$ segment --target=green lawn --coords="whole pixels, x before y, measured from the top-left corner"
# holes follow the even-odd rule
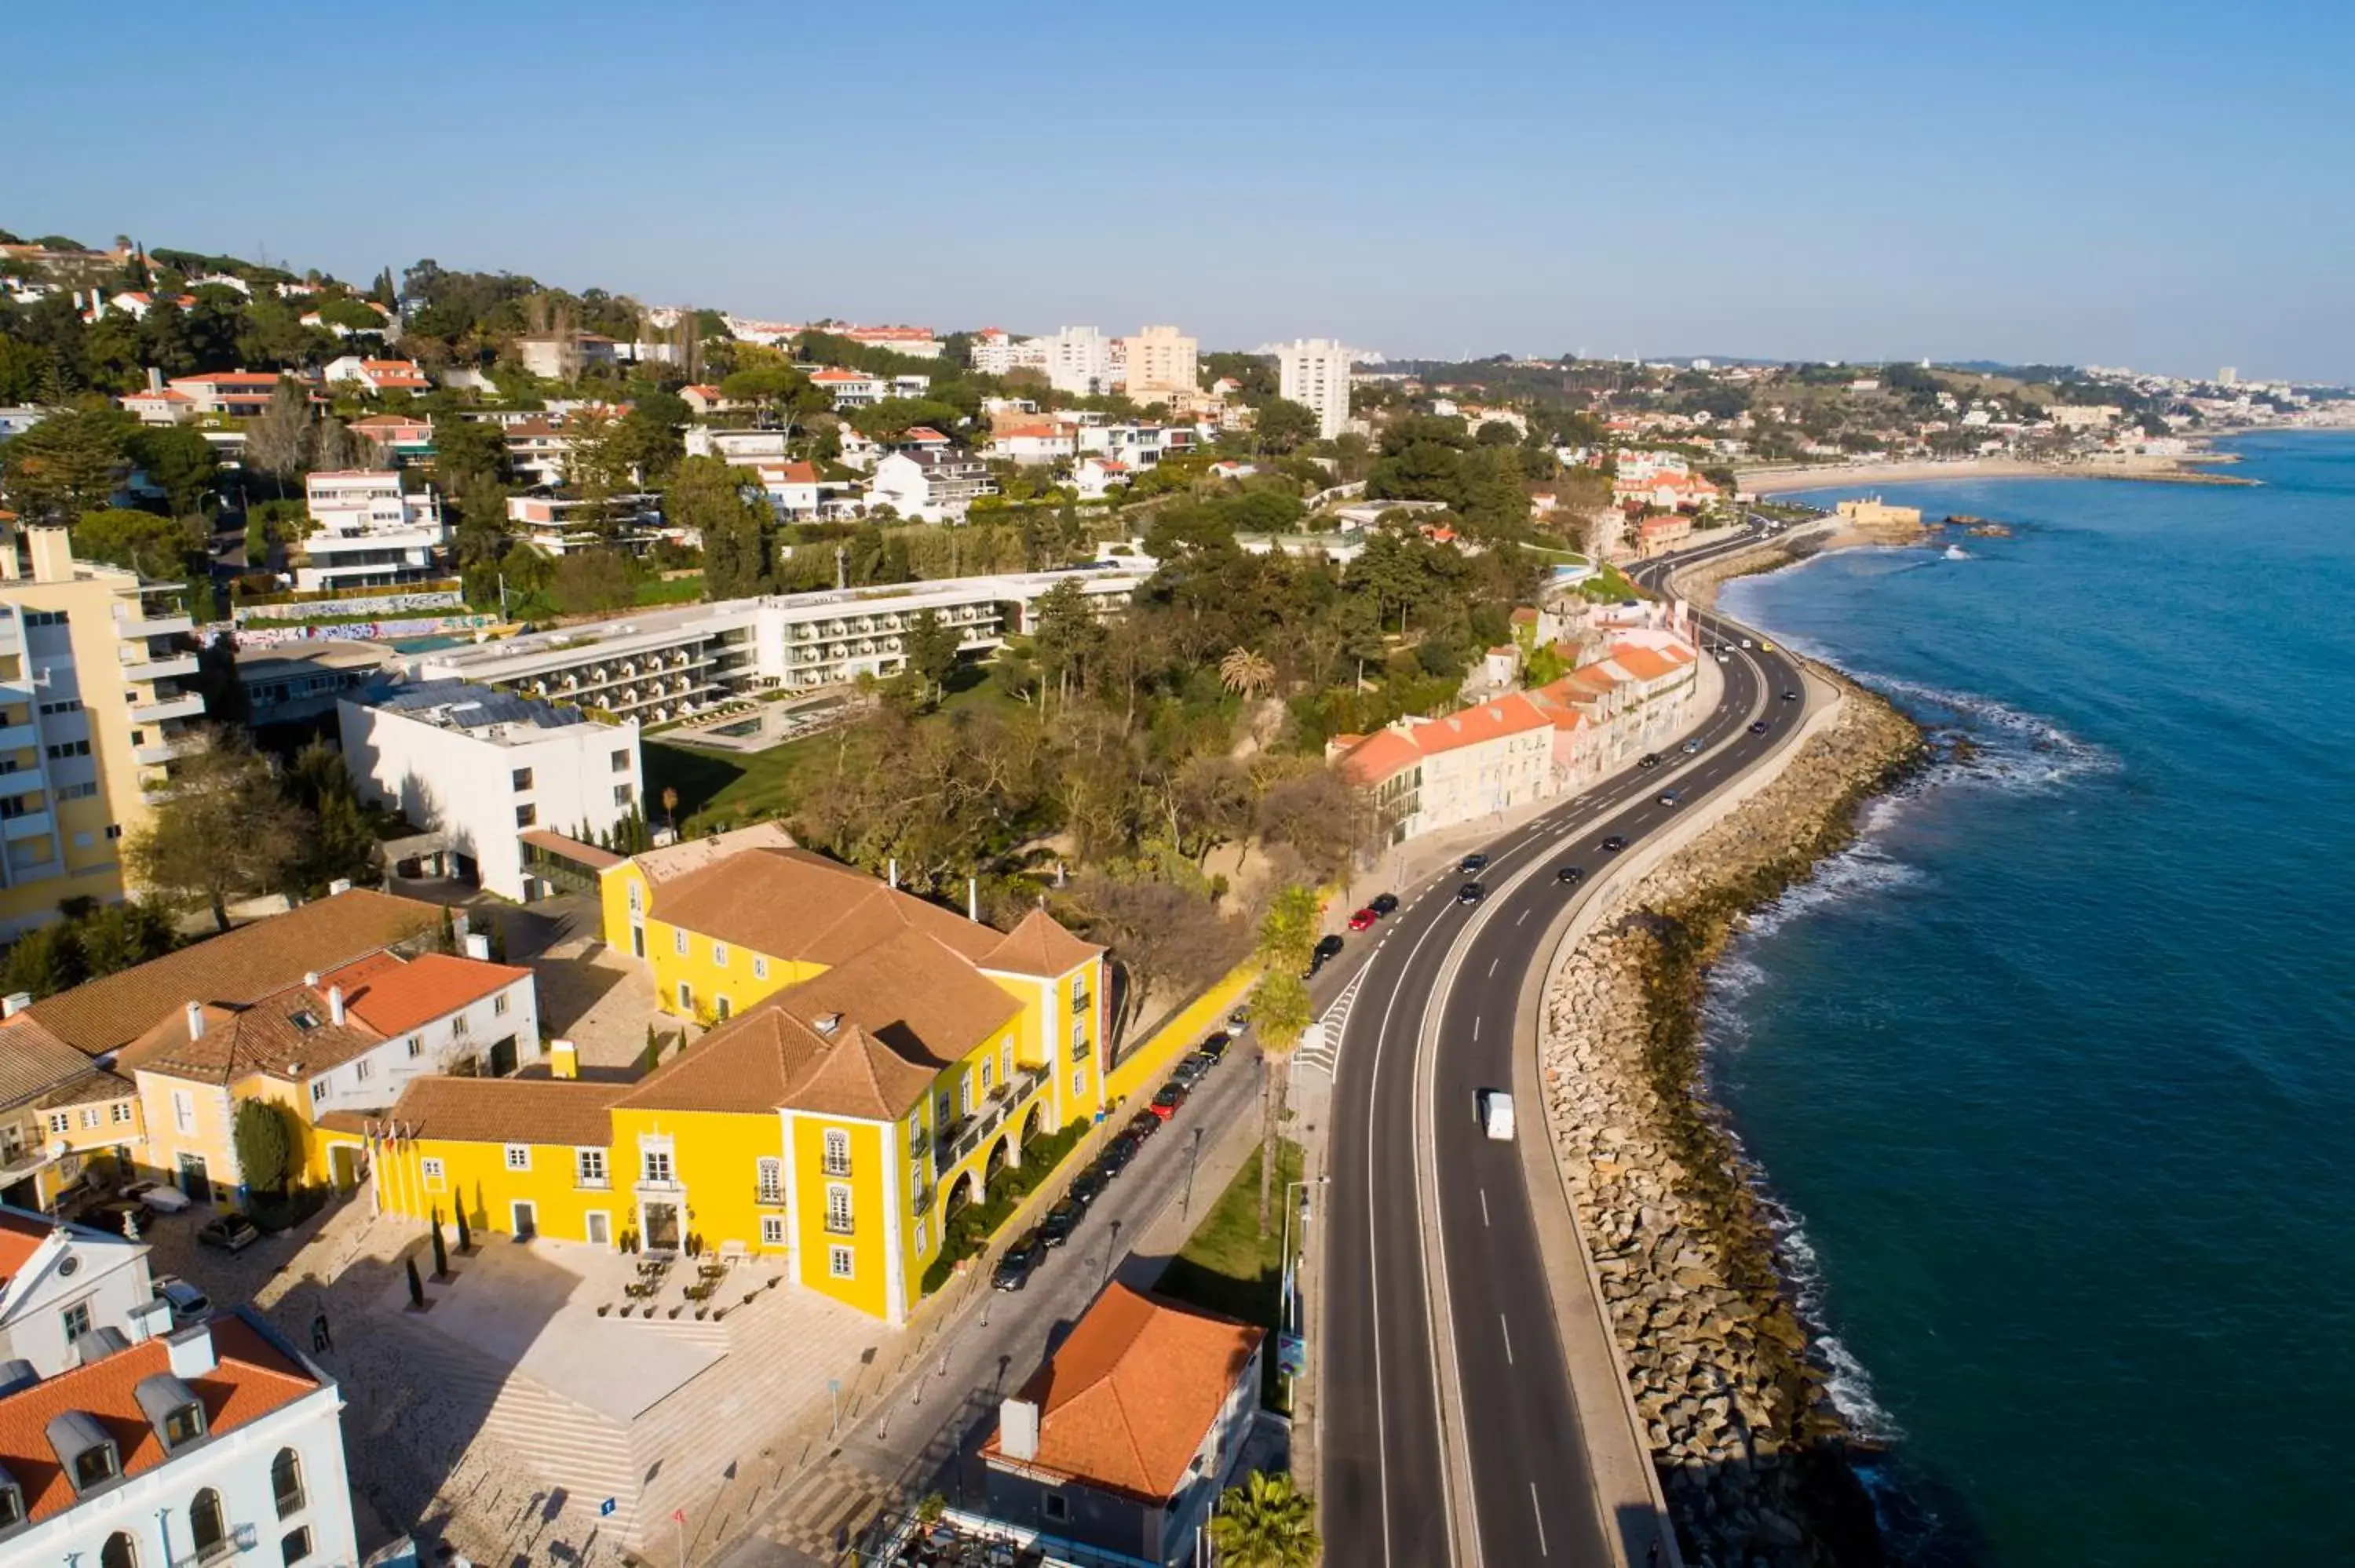
[[[689,835],[722,820],[736,827],[790,812],[799,800],[794,781],[796,771],[832,741],[823,735],[789,742],[758,753],[721,753],[645,738],[641,745],[650,813],[662,821],[664,790],[676,788],[678,797],[677,813],[678,827]]]
[[[1581,585],[1581,591],[1588,599],[1604,602],[1631,602],[1641,597],[1634,585],[1616,566],[1606,562],[1602,564],[1598,576],[1588,579]]]
[[[1300,1178],[1303,1152],[1297,1144],[1285,1140],[1279,1145],[1277,1179],[1268,1235],[1262,1237],[1257,1224],[1262,1154],[1255,1149],[1230,1184],[1201,1217],[1183,1250],[1167,1265],[1156,1287],[1162,1294],[1276,1331],[1281,1304],[1284,1183]],[[1263,1403],[1272,1409],[1284,1409],[1281,1375],[1272,1342],[1265,1356]],[[1305,1235],[1298,1224],[1292,1226],[1292,1245],[1296,1257]]]
[[[634,604],[638,607],[667,605],[694,602],[700,599],[703,593],[704,578],[700,573],[674,579],[650,577],[636,584],[634,593]]]

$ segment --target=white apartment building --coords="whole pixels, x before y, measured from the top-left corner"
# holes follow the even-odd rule
[[[387,587],[434,579],[442,570],[442,554],[449,536],[437,495],[430,487],[419,493],[404,493],[399,473],[391,470],[316,471],[306,477],[306,504],[313,524],[294,567],[298,591],[368,587]]]
[[[1329,440],[1342,433],[1349,418],[1350,370],[1354,352],[1332,339],[1299,339],[1273,350],[1279,363],[1279,396],[1309,408],[1318,416],[1320,437]]]
[[[1092,396],[1112,391],[1114,386],[1114,343],[1093,326],[1065,326],[1051,337],[1039,340],[1043,349],[1045,370],[1050,384],[1057,391],[1077,396]]]
[[[990,327],[973,334],[970,342],[970,353],[973,368],[981,375],[1003,376],[1013,367],[1014,338],[1003,329]]]
[[[1199,351],[1198,340],[1170,325],[1149,325],[1124,340],[1126,395],[1139,405],[1162,400],[1171,394],[1197,391]]]
[[[614,724],[595,722],[578,710],[454,679],[436,679],[338,700],[339,728],[346,764],[363,800],[389,805],[416,825],[443,833],[486,889],[519,902],[533,897],[518,833],[538,827],[567,834],[604,833],[644,805],[636,713],[655,700],[677,705],[712,690],[709,659],[684,651],[628,655],[615,661],[618,681],[584,687],[576,678],[547,694],[622,715]]]
[[[339,1418],[343,1402],[333,1380],[248,1310],[165,1333],[134,1323],[121,1348],[91,1349],[96,1360],[0,1393],[0,1562],[102,1568],[169,1568],[237,1561],[294,1568],[347,1568],[358,1561]]]
[[[767,690],[812,691],[848,683],[861,674],[887,677],[905,668],[904,634],[914,616],[930,609],[958,632],[964,651],[987,651],[1028,629],[1034,602],[1057,587],[1074,583],[1101,614],[1117,611],[1153,568],[1149,565],[1052,572],[1001,574],[893,586],[762,597],[642,612],[608,621],[433,652],[419,666],[427,679],[470,681],[529,696],[559,697],[656,723]],[[694,677],[683,692],[650,680],[647,672],[685,673]]]
[[[869,508],[889,503],[900,517],[937,523],[963,521],[976,497],[997,493],[996,482],[984,461],[968,453],[945,450],[894,451],[876,461],[868,493]]]
[[[42,1377],[52,1377],[80,1363],[75,1341],[99,1327],[125,1325],[153,1301],[146,1245],[86,1226],[60,1224],[41,1213],[12,1206],[0,1209],[0,1361],[23,1361]]]
[[[762,461],[781,461],[788,459],[790,433],[782,429],[725,429],[700,424],[688,427],[684,436],[687,455],[716,456],[730,463],[746,463]]]

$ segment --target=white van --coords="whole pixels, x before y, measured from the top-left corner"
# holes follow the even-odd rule
[[[1511,1141],[1515,1135],[1515,1108],[1510,1094],[1502,1090],[1484,1089],[1476,1092],[1476,1114],[1487,1137],[1493,1140]]]

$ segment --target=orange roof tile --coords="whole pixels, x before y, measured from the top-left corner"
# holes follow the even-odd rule
[[[1207,1435],[1265,1338],[1263,1330],[1114,1284],[1088,1309],[1050,1359],[1023,1386],[1020,1396],[1039,1407],[1036,1457],[1017,1461],[1006,1457],[998,1431],[981,1446],[985,1457],[1002,1466],[1038,1472],[1150,1502],[1167,1502],[1183,1484]]]
[[[0,1211],[0,1286],[4,1286],[18,1275],[46,1238],[58,1227],[41,1215],[8,1209]]]
[[[423,953],[406,962],[389,954],[378,954],[323,975],[319,990],[339,985],[344,988],[347,1012],[384,1036],[397,1035],[454,1012],[532,975],[528,969],[436,953]]]
[[[71,1509],[77,1497],[47,1436],[48,1423],[69,1411],[86,1412],[115,1440],[124,1477],[136,1477],[165,1463],[168,1456],[136,1399],[136,1387],[144,1378],[170,1372],[169,1349],[161,1340],[151,1340],[0,1397],[0,1463],[22,1490],[28,1520],[36,1523]],[[218,1358],[214,1371],[186,1380],[206,1409],[208,1433],[217,1436],[234,1431],[326,1385],[240,1315],[217,1318],[210,1326]]]
[[[1020,921],[997,948],[976,961],[984,969],[1045,978],[1057,978],[1102,955],[1107,949],[1084,941],[1050,917],[1042,907],[1034,909]]]
[[[554,1146],[609,1146],[612,1141],[610,1108],[631,1090],[628,1086],[549,1077],[470,1078],[436,1075],[412,1077],[382,1119],[401,1125],[409,1136],[425,1139],[503,1143],[511,1141]]]

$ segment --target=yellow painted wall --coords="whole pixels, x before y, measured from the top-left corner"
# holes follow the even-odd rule
[[[685,1191],[684,1232],[701,1235],[705,1248],[715,1251],[733,1241],[756,1253],[762,1250],[761,1216],[783,1213],[782,1205],[762,1205],[758,1200],[758,1161],[762,1156],[783,1158],[782,1135],[774,1114],[661,1111],[616,1108],[613,1116],[614,1144],[611,1154],[614,1181],[630,1211],[629,1228],[639,1228],[633,1191],[641,1174],[641,1134],[667,1135],[673,1139],[675,1176]]]
[[[206,1160],[208,1175],[217,1195],[233,1194],[239,1176],[233,1146],[234,1101],[226,1087],[141,1070],[134,1073],[147,1139],[137,1158],[144,1172],[155,1179],[178,1183],[181,1154],[196,1154]],[[192,1113],[188,1128],[180,1128],[174,1103],[178,1094],[186,1096]]]
[[[889,1318],[888,1263],[906,1227],[885,1197],[884,1161],[896,1158],[904,1172],[906,1159],[904,1125],[792,1112],[783,1118],[792,1130],[793,1145],[789,1174],[795,1191],[797,1278],[806,1288],[878,1318]],[[847,1185],[851,1191],[851,1230],[846,1234],[827,1229],[829,1188]],[[826,1133],[831,1129],[847,1136],[851,1172],[847,1176],[828,1174],[825,1163]],[[837,1277],[832,1271],[832,1253],[840,1246],[851,1249],[851,1277]],[[908,1188],[901,1186],[897,1207],[904,1211],[910,1201]]]
[[[534,1203],[537,1234],[563,1241],[586,1242],[588,1214],[594,1210],[608,1213],[608,1238],[616,1237],[629,1225],[627,1177],[608,1166],[608,1184],[602,1188],[579,1185],[574,1148],[570,1145],[528,1144],[529,1170],[510,1170],[505,1144],[422,1139],[379,1157],[377,1171],[378,1198],[387,1211],[425,1222],[437,1212],[453,1232],[458,1205],[464,1204],[470,1228],[480,1233],[514,1234],[513,1202],[520,1199]],[[441,1161],[439,1180],[432,1175],[430,1161]]]
[[[1109,1075],[1106,1087],[1111,1099],[1116,1101],[1156,1089],[1167,1070],[1207,1033],[1223,1026],[1223,1018],[1248,994],[1261,972],[1255,963],[1247,962],[1236,969],[1172,1018],[1119,1064]]]
[[[609,869],[601,879],[601,898],[605,940],[622,953],[637,956],[634,927],[643,928],[645,961],[655,983],[659,1007],[670,1015],[709,1025],[718,1019],[718,998],[727,997],[732,1015],[775,991],[824,972],[824,965],[783,960],[678,928],[651,914],[653,896],[641,868],[632,862]],[[682,1009],[678,987],[683,980],[690,987],[690,1003]],[[634,913],[629,902],[634,888],[641,900],[639,912]]]

